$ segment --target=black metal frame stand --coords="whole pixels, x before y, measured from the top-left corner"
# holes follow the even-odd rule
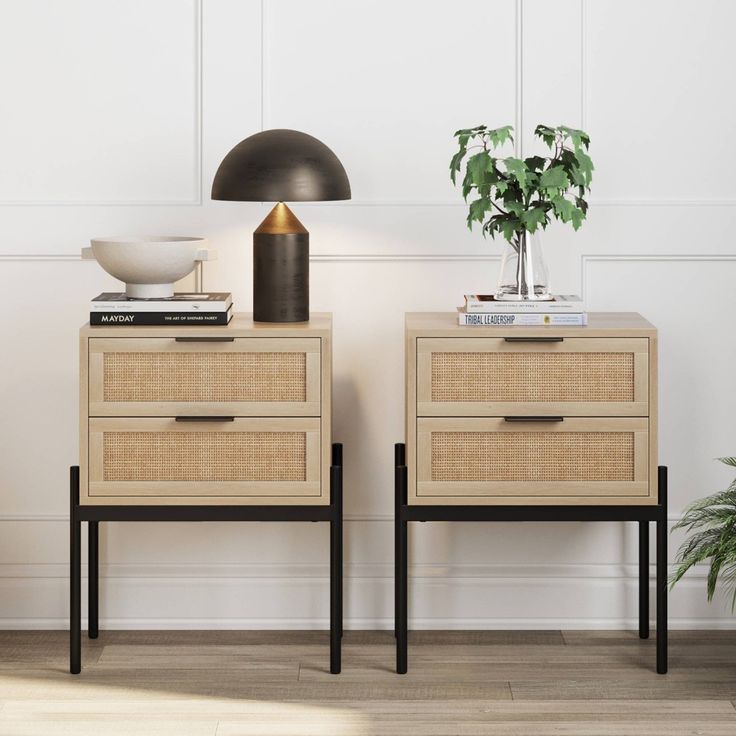
[[[405,444],[395,444],[395,630],[397,653],[396,665],[397,673],[406,674],[408,666],[408,521],[431,522],[534,521],[637,521],[639,526],[639,636],[645,640],[649,635],[649,522],[656,522],[656,670],[660,675],[667,672],[667,470],[665,466],[658,467],[658,501],[657,505],[619,506],[545,506],[495,505],[491,506],[463,505],[408,505],[406,454]]]
[[[107,521],[172,522],[190,521],[197,522],[239,521],[244,522],[330,522],[330,673],[339,674],[341,670],[341,641],[343,630],[343,479],[342,444],[332,444],[332,464],[330,470],[330,504],[326,506],[309,505],[165,506],[118,505],[104,506],[80,505],[79,466],[71,466],[70,474],[70,672],[77,675],[81,670],[81,542],[82,522],[88,522],[88,580],[89,638],[96,639],[99,633],[99,553],[99,523]]]

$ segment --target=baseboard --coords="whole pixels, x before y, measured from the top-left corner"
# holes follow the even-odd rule
[[[631,631],[638,630],[638,619],[631,619],[503,618],[409,618],[409,628],[416,630],[610,630]],[[244,618],[240,619],[198,618],[118,618],[104,619],[100,620],[100,630],[265,630],[329,630],[329,621],[325,618],[301,618],[275,619]],[[0,630],[67,630],[69,626],[68,618],[24,618],[20,619],[0,618]],[[673,630],[736,630],[736,618],[669,618],[669,628]],[[345,630],[392,630],[394,625],[393,619],[383,618],[370,619],[360,618],[346,618],[344,624]],[[87,619],[82,619],[82,629],[87,630]],[[653,632],[655,628],[654,618],[650,623]]]
[[[329,579],[327,565],[263,564],[185,564],[111,564],[101,566],[100,599],[102,628],[115,629],[326,629],[329,612]],[[638,602],[638,571],[635,564],[416,565],[411,567],[410,594],[410,627],[417,629],[634,629]],[[64,563],[0,565],[0,629],[65,629],[68,624],[68,566]],[[393,565],[345,565],[345,626],[350,629],[391,629],[393,625]],[[736,629],[736,620],[724,595],[708,605],[705,592],[704,569],[698,569],[679,583],[670,595],[670,623],[673,629]],[[650,570],[650,595],[654,614],[654,569]],[[86,579],[82,579],[82,613],[86,614]]]
[[[612,564],[608,563],[498,564],[434,564],[421,563],[408,566],[410,580],[429,580],[451,584],[459,580],[491,581],[496,580],[604,580],[638,581],[638,565],[632,563]],[[328,580],[330,566],[317,564],[282,564],[276,563],[242,564],[213,563],[205,564],[177,564],[155,563],[143,564],[112,563],[99,565],[101,579],[160,580],[286,580]],[[0,579],[45,579],[68,578],[68,563],[50,563],[22,564],[0,563]],[[344,579],[393,579],[394,567],[389,564],[345,564]],[[708,565],[698,565],[678,585],[685,585],[707,578]],[[653,563],[650,567],[650,578],[654,578],[656,571]],[[83,577],[87,576],[87,565],[82,564]]]

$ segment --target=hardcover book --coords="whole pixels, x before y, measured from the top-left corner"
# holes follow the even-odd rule
[[[135,325],[154,326],[224,326],[229,324],[234,312],[230,309],[223,312],[158,312],[146,311],[142,312],[120,311],[103,312],[99,311],[90,313],[90,326],[131,326]]]
[[[527,312],[542,313],[556,313],[560,312],[581,313],[585,311],[581,297],[574,295],[555,295],[552,300],[544,301],[514,301],[498,300],[492,295],[466,295],[466,312],[471,313],[475,312],[488,313],[523,313]]]
[[[584,313],[519,313],[514,314],[504,313],[469,313],[463,308],[458,308],[458,324],[465,326],[511,326],[515,325],[526,326],[586,326],[588,316]]]
[[[210,293],[175,293],[172,297],[152,299],[130,299],[123,293],[103,293],[91,300],[90,312],[106,312],[121,311],[141,313],[146,312],[165,312],[169,313],[188,312],[226,312],[232,305],[232,294],[225,292],[214,292]]]

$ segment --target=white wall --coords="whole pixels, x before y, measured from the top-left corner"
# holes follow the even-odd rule
[[[464,205],[446,177],[454,129],[482,122],[523,128],[523,150],[531,150],[530,132],[538,122],[583,126],[591,135],[596,174],[589,220],[579,233],[552,225],[545,236],[555,290],[583,291],[592,309],[639,310],[661,329],[661,462],[670,465],[672,522],[689,500],[725,486],[731,475],[711,458],[735,453],[735,314],[736,112],[731,96],[736,6],[715,0],[672,3],[665,0],[486,0],[401,2],[397,0],[140,0],[123,3],[97,0],[1,0],[0,5],[0,387],[0,627],[64,626],[67,614],[68,468],[77,458],[77,334],[89,297],[116,284],[93,263],[79,261],[78,252],[91,236],[144,232],[207,235],[221,257],[205,271],[207,288],[233,291],[237,306],[247,311],[251,298],[250,233],[267,212],[266,206],[209,201],[212,173],[232,144],[264,127],[294,127],[314,134],[337,151],[351,177],[353,201],[294,207],[312,233],[312,308],[335,312],[335,438],[346,443],[346,614],[348,627],[388,627],[392,614],[392,443],[402,439],[403,311],[455,308],[464,292],[494,288],[500,247],[464,229]],[[319,525],[109,525],[101,540],[103,625],[124,627],[322,627],[327,619],[327,529]],[[418,525],[412,535],[411,625],[426,627],[488,627],[629,626],[636,611],[634,526],[631,525]],[[731,626],[732,619],[722,598],[708,607],[701,573],[680,585],[670,599],[673,626]]]

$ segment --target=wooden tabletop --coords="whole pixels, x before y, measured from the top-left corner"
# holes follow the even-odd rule
[[[652,337],[656,336],[656,328],[637,312],[588,312],[588,326],[464,326],[458,325],[458,312],[406,312],[406,332],[427,336],[450,337],[469,337],[473,336],[488,337],[523,336],[602,337],[631,336]]]
[[[254,322],[252,313],[235,313],[230,323],[226,326],[209,325],[201,326],[122,326],[118,325],[104,326],[91,326],[87,323],[81,327],[81,336],[92,337],[139,337],[143,336],[158,337],[212,335],[273,337],[313,337],[328,336],[332,328],[332,314],[327,312],[311,313],[309,322],[293,323],[276,323]]]

